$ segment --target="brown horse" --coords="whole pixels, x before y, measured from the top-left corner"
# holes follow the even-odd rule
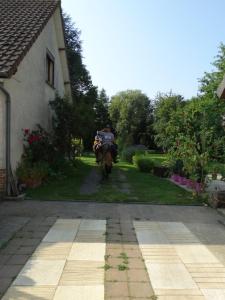
[[[113,160],[112,159],[111,148],[109,144],[104,144],[102,145],[101,162],[101,166],[102,170],[103,178],[108,178],[109,174],[111,173],[113,164],[112,163]]]

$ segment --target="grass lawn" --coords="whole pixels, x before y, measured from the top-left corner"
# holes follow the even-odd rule
[[[171,183],[166,179],[159,178],[149,174],[139,172],[136,167],[130,164],[123,162],[118,163],[113,169],[113,171],[110,177],[107,181],[102,182],[97,193],[89,195],[80,195],[79,190],[86,177],[95,165],[95,161],[93,157],[83,157],[78,164],[78,166],[70,177],[67,178],[55,179],[36,189],[29,190],[27,194],[27,198],[41,200],[86,200],[104,202],[141,202],[159,204],[178,204],[182,205],[197,204],[201,204],[200,200],[193,197],[192,194],[178,187]],[[124,174],[127,179],[126,184],[128,184],[130,192],[123,191],[123,184],[121,181],[120,174]],[[156,159],[164,159],[157,156]]]

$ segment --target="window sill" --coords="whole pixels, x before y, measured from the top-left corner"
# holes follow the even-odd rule
[[[47,81],[46,82],[46,83],[51,89],[56,90],[56,88],[51,84]]]

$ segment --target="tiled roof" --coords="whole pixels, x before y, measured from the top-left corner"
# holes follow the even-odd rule
[[[57,7],[61,2],[58,0],[0,0],[0,77],[3,77],[7,78],[12,76],[17,71],[17,67],[31,47],[38,37]]]

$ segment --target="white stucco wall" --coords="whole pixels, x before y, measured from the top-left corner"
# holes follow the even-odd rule
[[[51,121],[49,105],[49,101],[54,99],[56,90],[60,96],[64,96],[64,82],[63,69],[58,48],[62,46],[58,44],[58,38],[56,32],[56,25],[59,19],[59,10],[57,10],[54,16],[49,21],[42,33],[40,35],[19,66],[16,74],[11,78],[4,81],[4,86],[11,95],[12,104],[11,125],[11,158],[12,168],[15,169],[21,157],[23,150],[23,141],[22,128],[28,128],[33,129],[36,124],[40,124],[48,130],[50,127]],[[55,89],[51,88],[46,82],[46,52],[47,48],[51,52],[55,59]],[[1,113],[2,101],[0,101],[0,141],[2,134],[2,122]],[[0,149],[0,160],[4,155]]]
[[[5,100],[4,96],[0,90],[0,169],[5,169]]]

